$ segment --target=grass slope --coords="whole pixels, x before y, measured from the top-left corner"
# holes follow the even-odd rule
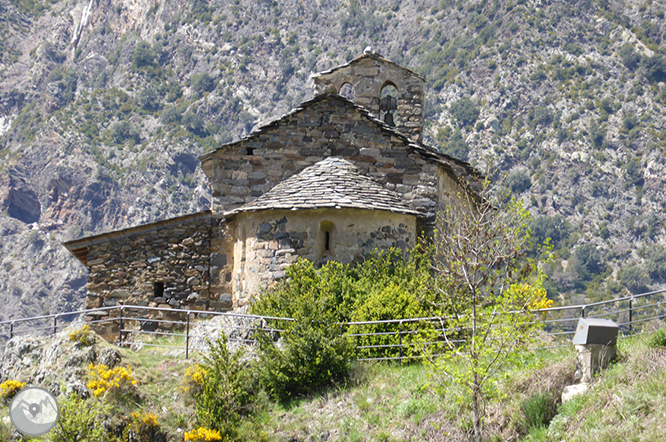
[[[659,333],[620,339],[617,360],[596,378],[587,394],[579,396],[564,405],[559,403],[562,389],[573,382],[572,378],[575,367],[575,351],[570,345],[524,353],[515,361],[518,368],[502,372],[491,387],[486,406],[486,441],[608,441],[612,440],[643,441],[661,440],[666,423],[666,349]],[[347,384],[284,404],[263,400],[263,409],[242,424],[240,440],[293,441],[467,441],[471,425],[471,406],[460,387],[448,381],[445,372],[438,372],[423,364],[374,364],[356,364],[352,379]],[[116,403],[112,420],[116,424],[131,421],[131,412],[154,413],[167,440],[182,441],[184,432],[195,426],[193,403],[182,390],[186,368],[201,360],[198,353],[186,361],[181,350],[144,345],[140,350],[121,349],[122,365],[129,365],[137,382],[138,391],[130,399]],[[182,339],[153,339],[144,338],[144,344],[180,346]],[[111,346],[97,338],[96,352]],[[2,436],[9,437],[8,422],[3,422]],[[7,417],[8,409],[6,403],[2,408],[2,417]]]

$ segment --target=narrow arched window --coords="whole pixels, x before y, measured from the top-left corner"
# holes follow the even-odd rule
[[[380,98],[380,119],[390,126],[396,126],[396,121],[398,105],[398,90],[392,83],[388,83],[381,89]]]
[[[321,221],[317,235],[317,254],[316,256],[317,260],[324,258],[332,258],[335,254],[335,245],[336,229],[335,224],[330,221]]]
[[[355,97],[355,90],[354,86],[349,83],[344,83],[341,87],[339,91],[339,95],[351,101],[354,101]]]

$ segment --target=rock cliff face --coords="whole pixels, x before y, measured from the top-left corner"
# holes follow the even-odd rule
[[[572,300],[604,298],[666,282],[666,238],[663,229],[666,134],[666,78],[664,2],[519,1],[475,2],[433,1],[260,1],[176,0],[0,1],[0,224],[1,240],[0,291],[0,318],[69,310],[83,305],[85,269],[59,245],[61,241],[210,208],[211,195],[197,157],[276,117],[312,95],[311,74],[348,61],[368,47],[426,77],[424,140],[483,169],[489,168],[501,188],[510,190],[530,207],[535,219],[535,237],[552,236],[560,260],[550,268],[550,294]]]

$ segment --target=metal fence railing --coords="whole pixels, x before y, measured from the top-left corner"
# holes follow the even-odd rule
[[[294,319],[243,314],[232,312],[217,312],[128,305],[122,305],[17,319],[0,322],[0,349],[4,350],[7,341],[18,335],[33,334],[54,334],[77,321],[93,326],[99,334],[121,346],[128,346],[139,342],[144,346],[152,346],[182,350],[186,359],[194,351],[201,351],[207,348],[207,338],[222,332],[226,334],[231,345],[241,345],[255,342],[254,334],[261,330],[276,338],[285,330],[285,324]],[[574,334],[578,319],[582,317],[606,318],[616,321],[623,336],[643,333],[651,321],[662,321],[666,316],[666,289],[593,303],[548,308],[536,311],[535,319],[543,323],[545,333],[555,337],[568,337]],[[339,324],[340,334],[349,337],[355,342],[358,360],[403,360],[417,357],[412,350],[416,335],[420,337],[419,345],[435,344],[437,340],[445,331],[446,318],[430,317],[376,321],[354,322]],[[142,335],[149,335],[155,338],[165,338],[163,342],[149,342],[140,340]]]

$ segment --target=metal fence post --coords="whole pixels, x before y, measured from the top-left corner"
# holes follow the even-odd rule
[[[633,317],[633,307],[634,299],[632,296],[629,300],[629,334],[632,334],[633,329],[632,325]]]
[[[584,304],[581,308],[581,317],[584,318],[585,318],[585,310],[586,306]]]
[[[9,338],[11,339],[13,338],[13,334],[14,322],[11,322],[10,325]]]
[[[399,354],[401,361],[403,357],[402,340],[401,333],[402,325],[402,321],[400,321],[398,327],[399,346]]]
[[[55,335],[57,332],[57,316],[59,315],[55,315],[53,319],[53,334]]]
[[[186,359],[188,359],[189,355],[189,338],[190,318],[190,311],[187,311],[186,320]]]
[[[119,326],[119,346],[123,347],[122,346],[122,341],[123,321],[123,313],[124,307],[122,306],[120,307]]]

